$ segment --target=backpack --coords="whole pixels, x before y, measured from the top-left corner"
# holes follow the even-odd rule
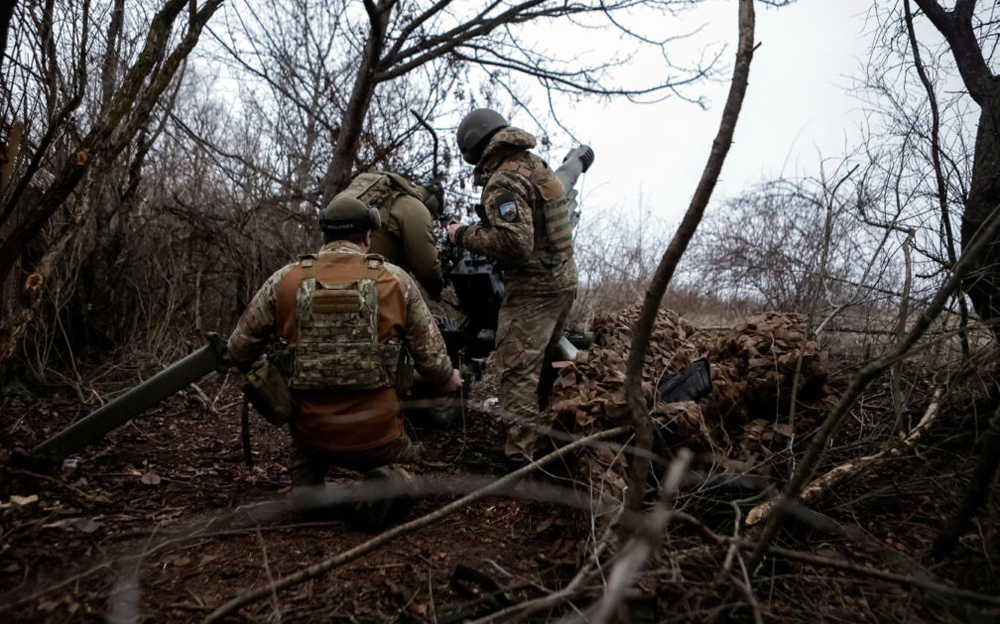
[[[404,177],[396,173],[374,172],[360,174],[355,178],[344,192],[371,206],[381,209],[388,209],[400,194],[410,195],[423,202],[425,198],[419,192],[416,185]]]

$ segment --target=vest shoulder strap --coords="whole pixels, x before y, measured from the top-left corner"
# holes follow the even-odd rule
[[[501,164],[497,167],[497,171],[514,171],[531,180],[533,175],[533,170],[531,166],[521,158],[510,158],[501,162]]]
[[[305,281],[314,278],[314,266],[316,258],[315,254],[305,254],[300,259],[300,265],[302,268],[301,281]]]
[[[366,254],[365,259],[366,269],[364,279],[370,279],[377,282],[379,271],[385,261],[384,257],[378,254]]]

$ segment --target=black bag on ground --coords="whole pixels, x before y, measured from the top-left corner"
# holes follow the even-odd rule
[[[664,373],[657,382],[657,390],[663,400],[668,403],[692,400],[696,401],[710,394],[713,388],[711,380],[709,361],[703,358],[693,362],[677,373]]]

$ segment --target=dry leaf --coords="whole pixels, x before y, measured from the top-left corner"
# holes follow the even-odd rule
[[[168,566],[181,567],[186,566],[191,563],[191,559],[189,557],[181,555],[168,555],[162,559],[164,566]]]
[[[555,516],[551,516],[538,524],[535,528],[535,533],[539,534],[543,532],[549,528],[553,524],[555,520]]]
[[[28,496],[24,496],[12,495],[10,498],[10,502],[14,504],[24,506],[38,501],[38,495],[33,494]]]
[[[794,436],[794,428],[790,425],[786,423],[778,423],[773,426],[774,432],[784,436],[790,438]]]
[[[51,613],[53,611],[58,608],[62,601],[60,600],[48,600],[42,602],[38,604],[38,609],[47,613]]]
[[[161,478],[154,472],[150,471],[142,475],[141,482],[147,485],[155,486],[161,483]]]

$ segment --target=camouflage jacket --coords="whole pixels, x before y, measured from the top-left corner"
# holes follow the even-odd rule
[[[453,371],[444,341],[412,277],[396,265],[385,263],[384,267],[399,284],[404,296],[406,308],[405,323],[394,330],[407,345],[413,357],[415,367],[422,376],[433,382],[445,382]],[[278,288],[282,280],[298,263],[289,264],[275,272],[258,291],[238,322],[228,341],[228,350],[231,361],[240,369],[246,371],[250,366],[262,354],[268,339],[277,334],[275,307]],[[334,241],[321,247],[319,255],[335,253],[365,254],[358,245],[344,241]]]
[[[488,143],[474,173],[474,184],[484,187],[477,212],[481,220],[479,224],[458,228],[455,241],[468,250],[498,260],[503,268],[506,290],[511,293],[534,294],[548,294],[574,289],[577,285],[577,272],[571,244],[557,249],[547,230],[545,211],[547,202],[564,200],[561,186],[544,160],[527,151],[536,145],[535,137],[524,131],[510,126],[499,131]]]

